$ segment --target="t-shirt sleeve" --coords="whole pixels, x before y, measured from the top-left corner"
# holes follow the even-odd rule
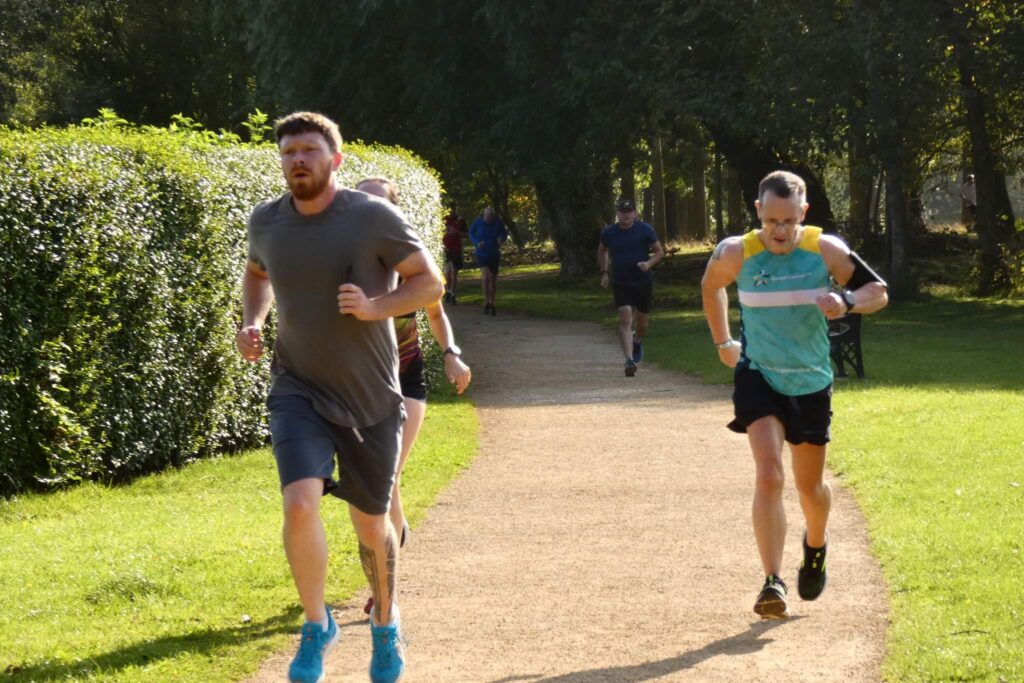
[[[607,237],[607,229],[602,229],[600,235],[600,242],[605,248],[609,248],[609,245]]]
[[[419,236],[413,229],[405,216],[401,211],[382,205],[383,210],[380,217],[380,223],[378,247],[378,255],[385,267],[391,269],[414,253],[424,249],[424,244]]]
[[[646,228],[647,234],[647,240],[648,244],[653,244],[659,241],[659,240],[652,226],[651,227],[648,223]]]

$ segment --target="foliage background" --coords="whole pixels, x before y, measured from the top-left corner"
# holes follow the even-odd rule
[[[253,366],[241,361],[233,347],[240,316],[239,285],[245,258],[246,222],[253,206],[285,190],[273,145],[242,145],[236,136],[210,133],[183,116],[167,129],[131,126],[109,111],[79,127],[0,131],[0,260],[0,440],[0,494],[90,479],[118,481],[211,454],[261,443],[265,438],[264,404],[269,359]],[[399,183],[410,222],[436,254],[440,228],[440,183],[435,173],[411,153],[395,148],[348,144],[341,175],[343,186],[367,175],[388,175]]]

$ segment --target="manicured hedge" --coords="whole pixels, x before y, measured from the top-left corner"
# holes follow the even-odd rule
[[[285,191],[274,147],[229,143],[195,130],[142,129],[120,124],[25,131],[0,131],[0,496],[88,479],[117,481],[200,457],[265,442],[264,402],[269,360],[254,366],[240,361],[234,348],[234,333],[240,320],[239,285],[245,258],[246,221],[254,204]],[[435,255],[440,241],[440,184],[434,173],[422,162],[404,150],[347,144],[341,184],[350,185],[364,175],[387,175],[399,182],[406,212]]]

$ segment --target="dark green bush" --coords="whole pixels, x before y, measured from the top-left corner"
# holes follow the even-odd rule
[[[284,190],[274,148],[225,143],[202,131],[147,129],[111,124],[55,130],[0,131],[0,363],[0,496],[88,479],[117,481],[218,452],[261,443],[266,439],[263,403],[268,375],[266,362],[254,366],[240,361],[234,348],[234,333],[240,317],[239,284],[245,257],[246,222],[253,205]],[[436,254],[441,214],[439,181],[423,163],[403,150],[347,145],[341,183],[348,186],[363,175],[389,175],[401,185],[406,212]]]

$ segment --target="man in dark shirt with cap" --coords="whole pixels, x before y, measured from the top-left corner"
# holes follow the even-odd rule
[[[642,339],[648,327],[653,285],[653,268],[664,256],[664,251],[651,225],[637,219],[635,202],[628,198],[620,198],[616,205],[617,221],[602,230],[598,252],[598,262],[601,275],[601,286],[606,290],[611,282],[618,314],[618,335],[626,359],[625,374],[628,378],[634,376],[643,357]],[[611,278],[609,272],[609,253],[611,257]]]

